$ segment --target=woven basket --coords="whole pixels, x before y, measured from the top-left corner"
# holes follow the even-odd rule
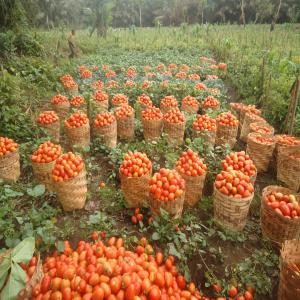
[[[249,125],[249,133],[255,132],[253,133],[258,133],[258,132],[255,131],[255,126],[259,126],[260,125],[266,127],[267,127],[272,131],[269,133],[260,133],[259,134],[264,137],[268,137],[272,138],[274,135],[274,131],[275,133],[274,127],[273,127],[269,124],[265,122],[254,122]]]
[[[202,176],[189,176],[180,173],[181,177],[185,180],[186,187],[185,194],[185,204],[192,206],[193,206],[198,203],[199,200],[201,199],[204,185],[206,174],[205,172]]]
[[[94,127],[94,136],[95,136],[100,138],[102,143],[107,146],[107,147],[112,148],[116,147],[117,143],[117,123],[115,120],[113,123],[100,127]]]
[[[134,115],[133,115],[130,117],[119,119],[117,119],[117,131],[118,137],[122,140],[130,140],[134,138],[135,132]]]
[[[142,118],[143,133],[145,140],[151,140],[156,139],[160,137],[163,129],[163,123],[162,119],[160,120],[146,120]]]
[[[217,124],[217,126],[216,139],[215,144],[219,146],[222,145],[229,144],[231,150],[233,148],[236,142],[236,140],[238,132],[238,126],[228,126],[220,124]]]
[[[300,274],[299,270],[295,265],[300,263],[300,240],[289,240],[284,243],[281,250],[280,261],[280,277],[278,293],[278,300],[293,300],[300,299]]]
[[[277,180],[279,180],[286,184],[287,187],[296,192],[299,190],[300,186],[300,159],[291,158],[289,155],[293,153],[293,152],[289,153],[282,153],[278,159],[277,164]],[[297,152],[300,153],[300,151]]]
[[[17,150],[13,152],[0,157],[0,178],[5,180],[12,181],[16,182],[20,176],[20,158],[19,151],[17,148]]]
[[[181,196],[181,197],[174,199],[176,200],[164,202],[153,197],[153,195],[150,195],[149,200],[149,204],[151,211],[154,215],[160,215],[160,210],[161,208],[166,211],[174,218],[180,218],[182,214],[184,203],[185,197],[185,193],[184,192]]]
[[[209,147],[212,148],[214,147],[216,138],[216,130],[211,131],[207,130],[193,130],[192,134],[193,138],[201,138],[204,140],[204,144]]]
[[[269,186],[264,188],[262,193],[261,202],[261,220],[260,218],[262,232],[264,235],[274,242],[278,244],[282,243],[286,240],[294,239],[295,238],[299,238],[300,230],[300,218],[296,219],[289,219],[277,213],[270,207],[268,205],[264,200],[266,196],[273,192],[279,192],[291,194],[293,192],[286,188],[278,186]],[[300,198],[297,194],[297,201],[299,202]]]
[[[268,170],[275,146],[275,142],[271,144],[262,144],[257,142],[254,138],[262,135],[255,133],[250,133],[249,135],[248,133],[247,146],[246,151],[247,153],[253,161],[258,173],[260,172],[264,172],[268,171]]]
[[[152,170],[140,177],[129,177],[125,176],[121,173],[119,173],[121,181],[121,188],[124,194],[126,201],[128,207],[131,208],[141,207],[148,203],[149,195],[149,183],[151,178]]]
[[[32,291],[33,287],[41,281],[43,277],[43,272],[42,261],[40,257],[40,253],[36,251],[37,263],[36,268],[32,276],[28,282],[26,283],[25,288],[20,291],[16,299],[19,300],[31,300],[32,298]],[[10,254],[12,250],[8,250],[0,254],[0,264],[1,264],[4,258]]]
[[[229,103],[231,111],[236,115],[239,120],[240,120],[240,113],[243,106],[245,106],[244,104],[237,102],[232,102],[230,103]]]
[[[214,219],[223,226],[230,229],[230,230],[239,231],[243,230],[246,224],[247,220],[248,213],[251,202],[254,196],[254,193],[248,197],[244,198],[239,198],[229,197],[223,194],[217,189],[214,187],[213,201],[214,209]]]
[[[57,121],[51,124],[46,124],[40,125],[45,131],[47,135],[49,135],[51,138],[52,142],[57,143],[59,143],[60,137],[60,123],[58,119]]]
[[[245,105],[243,109],[243,106],[240,111],[240,126],[242,129],[244,121],[245,117],[245,116],[248,112],[247,111],[247,105]],[[259,110],[257,115],[261,115],[261,110],[260,112]]]
[[[109,102],[108,100],[100,101],[94,100],[90,103],[92,103],[92,107],[95,108],[96,113],[99,113],[108,111]]]
[[[50,191],[52,191],[53,190],[52,185],[52,179],[51,181],[52,173],[52,169],[53,169],[56,162],[55,159],[53,162],[47,163],[38,163],[32,162],[32,164],[33,172],[36,178],[40,183],[44,184],[46,188]]]
[[[83,125],[83,126],[75,128],[66,128],[67,142],[70,148],[72,149],[77,146],[79,146],[81,149],[90,145],[90,127],[89,123],[87,123]]]
[[[56,112],[59,117],[60,120],[65,120],[67,117],[69,113],[70,107],[70,103],[68,102],[64,102],[60,104],[52,104],[52,109]]]
[[[87,194],[87,190],[86,171],[82,170],[77,176],[67,181],[59,182],[54,182],[53,185],[54,189],[57,193],[59,202],[62,204],[64,211],[72,211],[78,209],[82,209],[85,205]]]
[[[241,128],[240,138],[242,141],[247,142],[247,137],[250,131],[250,124],[254,122],[259,122],[263,123],[264,121],[266,124],[266,120],[259,116],[251,113],[246,113],[245,115],[243,124]]]
[[[164,120],[163,123],[163,129],[164,131],[167,135],[167,140],[170,144],[175,145],[181,145],[183,142],[185,130],[185,121],[182,123],[177,124],[168,122]]]
[[[195,106],[188,105],[183,103],[181,107],[181,110],[185,112],[193,114],[197,114],[197,113],[199,110],[199,105]]]

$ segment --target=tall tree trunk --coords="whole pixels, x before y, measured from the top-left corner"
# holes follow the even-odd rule
[[[139,9],[139,19],[140,27],[142,27],[142,7],[140,4]]]
[[[256,13],[255,20],[254,19],[254,24],[256,24],[258,20],[259,16],[259,13]]]
[[[201,18],[201,23],[203,26],[204,18],[204,7],[202,7]]]
[[[244,0],[241,0],[240,4],[241,2],[241,19],[244,26],[244,28],[246,24],[245,20],[244,5]]]
[[[270,33],[271,32],[275,29],[275,25],[278,19],[280,10],[282,4],[282,0],[279,0],[279,1],[276,13],[274,14],[270,29]]]

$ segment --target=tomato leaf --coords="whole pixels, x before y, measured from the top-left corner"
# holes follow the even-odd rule
[[[1,290],[6,280],[8,273],[9,268],[10,270],[11,260],[11,255],[9,254],[3,258],[3,260],[0,265],[0,290]]]
[[[26,281],[26,274],[24,270],[20,267],[18,263],[12,263],[11,272],[9,278],[1,294],[1,299],[6,300],[15,300],[21,290],[25,287]]]
[[[12,260],[17,263],[24,262],[24,263],[28,263],[32,257],[35,249],[35,241],[34,237],[29,237],[25,239],[14,248],[12,252]]]
[[[32,189],[33,188],[28,188],[27,191],[27,193],[29,196],[36,197],[42,196],[45,192],[45,186],[41,184],[42,185],[37,185]]]

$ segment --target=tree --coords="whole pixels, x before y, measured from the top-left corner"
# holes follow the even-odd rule
[[[274,9],[274,6],[271,0],[263,0],[265,1],[257,0],[251,0],[249,5],[254,11],[254,21],[252,21],[256,24],[257,22],[260,23],[267,19],[271,16]]]
[[[274,30],[275,26],[276,23],[279,16],[280,9],[282,4],[282,0],[279,0],[279,1],[276,12],[275,13],[273,17],[270,29],[271,33]]]

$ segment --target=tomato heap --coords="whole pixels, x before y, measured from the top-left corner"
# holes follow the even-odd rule
[[[173,124],[181,123],[185,122],[185,117],[183,113],[177,108],[175,109],[173,109],[164,114],[163,117],[164,120],[170,123],[175,123]]]
[[[162,63],[161,63],[157,65],[157,70],[159,71],[165,69],[165,65]]]
[[[18,145],[18,144],[13,141],[13,140],[6,137],[0,137],[0,156],[6,155],[10,153],[15,152],[19,146]]]
[[[164,117],[163,116],[159,108],[154,107],[150,107],[143,111],[142,112],[142,119],[147,120],[160,120]]]
[[[128,97],[126,95],[122,94],[117,94],[113,96],[112,100],[112,104],[116,106],[124,105],[128,104]]]
[[[98,114],[95,120],[94,119],[94,124],[96,127],[100,127],[112,124],[113,123],[117,120],[116,119],[113,113],[108,112],[104,112],[99,114]]]
[[[199,75],[194,73],[194,74],[187,75],[189,76],[187,77],[191,80],[196,81],[201,79]]]
[[[239,121],[237,119],[231,112],[225,112],[218,115],[216,120],[217,122],[217,124],[228,126],[238,126]]]
[[[185,64],[182,65],[178,68],[182,71],[187,71],[191,68],[187,65]]]
[[[283,145],[300,145],[300,139],[297,139],[296,137],[288,135],[282,134],[284,135],[276,135],[275,138],[276,143]]]
[[[91,78],[92,76],[92,72],[88,69],[87,68],[80,72],[81,74],[81,78],[88,79],[86,78]]]
[[[131,87],[135,86],[135,82],[132,80],[127,80],[125,83],[125,87]]]
[[[150,192],[155,199],[166,202],[175,200],[177,198],[181,197],[185,189],[185,180],[181,177],[177,171],[168,169],[162,168],[159,172],[154,174],[150,181]]]
[[[131,117],[134,115],[134,110],[131,106],[127,105],[123,105],[125,106],[122,106],[117,109],[116,108],[115,114],[117,119],[122,119],[126,118]]]
[[[83,171],[84,165],[84,163],[81,157],[77,156],[71,152],[67,152],[69,153],[64,154],[58,158],[57,159],[54,167],[52,170],[52,177],[53,181],[58,182],[66,181],[73,178],[77,176],[82,169]]]
[[[143,89],[147,89],[151,86],[151,82],[147,80],[146,80],[142,82],[141,88]]]
[[[25,271],[27,275],[26,282],[28,282],[31,278],[35,272],[38,260],[37,262],[37,257],[33,256],[29,262],[30,263],[20,263],[20,267]]]
[[[207,169],[207,167],[200,158],[197,153],[194,152],[190,149],[186,150],[188,151],[182,153],[179,159],[177,160],[176,165],[176,169],[179,173],[180,174],[184,174],[188,176],[194,176],[192,177],[199,176],[203,176]]]
[[[77,128],[82,126],[86,124],[88,124],[89,120],[86,114],[82,112],[78,111],[71,115],[69,118],[64,121],[64,125],[68,128]]]
[[[76,88],[78,87],[77,83],[76,83],[71,75],[67,74],[65,75],[60,77],[60,79],[64,87],[64,88],[69,89]]]
[[[96,240],[94,244],[83,241],[79,242],[77,249],[73,250],[68,241],[64,242],[64,253],[59,255],[56,251],[52,256],[46,258],[43,267],[44,275],[41,281],[33,289],[32,293],[33,295],[32,300],[38,300],[47,299],[56,300],[60,299],[67,300],[71,299],[76,300],[98,300],[109,299],[144,300],[177,299],[182,299],[199,300],[202,298],[194,283],[187,284],[185,278],[179,274],[174,263],[175,261],[174,257],[170,256],[165,259],[162,252],[157,252],[154,256],[152,247],[145,238],[142,238],[134,252],[126,249],[122,238],[111,237],[106,244],[101,240]],[[94,238],[99,236],[95,234]]]
[[[104,83],[100,80],[96,80],[98,81],[94,81],[91,85],[92,87],[100,89],[103,87],[104,87]]]
[[[250,129],[255,132],[257,133],[264,134],[270,134],[272,131],[270,127],[265,125],[255,123],[251,123],[250,125]]]
[[[274,139],[273,138],[269,138],[261,136],[253,136],[252,138],[255,142],[266,145],[272,145],[274,143]]]
[[[118,86],[118,82],[114,80],[111,80],[107,82],[107,87],[112,88],[117,88]]]
[[[178,107],[178,103],[176,99],[173,95],[169,95],[171,96],[166,96],[161,100],[160,105],[161,109],[162,107],[171,108],[176,108]]]
[[[182,105],[190,106],[194,107],[198,107],[199,104],[196,98],[189,95],[185,97],[182,101]]]
[[[62,154],[62,150],[60,145],[55,144],[49,141],[47,141],[40,145],[36,151],[35,151],[31,157],[32,162],[39,163],[49,163],[54,161]]]
[[[242,107],[246,106],[242,103],[237,102],[233,102],[229,104],[232,109],[237,110],[238,110],[238,111],[242,109]]]
[[[109,98],[108,94],[105,92],[101,90],[99,90],[95,92],[92,96],[93,99],[99,102],[107,101]]]
[[[168,68],[171,69],[176,69],[177,67],[178,66],[174,63],[170,63],[172,64],[169,64]]]
[[[143,105],[146,106],[152,106],[152,102],[150,97],[147,95],[146,94],[142,94],[142,95],[138,97],[138,103]]]
[[[247,156],[244,150],[239,152],[232,152],[226,156],[224,160],[222,160],[221,164],[224,171],[232,170],[236,170],[240,171],[246,175],[250,176],[250,177],[256,174],[256,168],[253,162],[250,158],[248,154]]]
[[[203,103],[203,107],[206,108],[215,108],[219,106],[220,104],[220,103],[216,98],[212,96],[207,96],[209,97],[206,97]]]
[[[197,83],[194,88],[196,90],[206,90],[207,88],[205,84],[201,83]]]
[[[55,105],[60,104],[69,103],[68,99],[67,97],[60,94],[57,95],[56,95],[52,98],[51,103],[53,104],[57,104]]]
[[[77,107],[85,103],[85,101],[84,97],[79,95],[80,96],[73,96],[70,102],[71,105],[75,107]]]
[[[223,194],[227,196],[231,196],[237,198],[243,198],[248,197],[254,192],[254,188],[251,182],[250,181],[250,177],[239,171],[233,170],[229,170],[227,171],[221,171],[221,173],[216,176],[215,185],[216,188]]]
[[[214,80],[218,79],[218,76],[216,75],[208,75],[210,74],[206,75],[206,80]]]
[[[112,77],[116,77],[116,75],[115,71],[111,70],[109,70],[109,71],[105,73],[105,76],[108,78]]]
[[[140,177],[149,173],[152,169],[152,164],[145,153],[137,152],[128,152],[124,157],[124,159],[120,167],[120,173],[128,177]]]
[[[41,113],[40,113],[37,119],[37,121],[38,123],[43,125],[50,124],[54,123],[60,119],[54,111],[46,111]]]
[[[199,131],[203,130],[214,131],[216,130],[216,120],[211,118],[206,114],[204,115],[197,115],[197,117],[194,121],[193,123],[193,127],[195,130],[199,130]]]
[[[241,107],[241,111],[245,113],[251,113],[256,115],[260,115],[261,113],[262,112],[258,109],[257,109],[255,105],[242,105]]]
[[[291,194],[285,194],[281,192],[277,192],[273,191],[270,194],[265,197],[265,201],[271,208],[275,210],[275,212],[289,219],[298,219],[299,216],[300,218],[300,208],[299,204],[296,199],[295,195]]]
[[[183,79],[187,77],[187,76],[186,72],[179,72],[174,76],[177,78]]]
[[[129,77],[135,77],[136,75],[136,71],[134,67],[130,67],[127,69],[126,76]]]

